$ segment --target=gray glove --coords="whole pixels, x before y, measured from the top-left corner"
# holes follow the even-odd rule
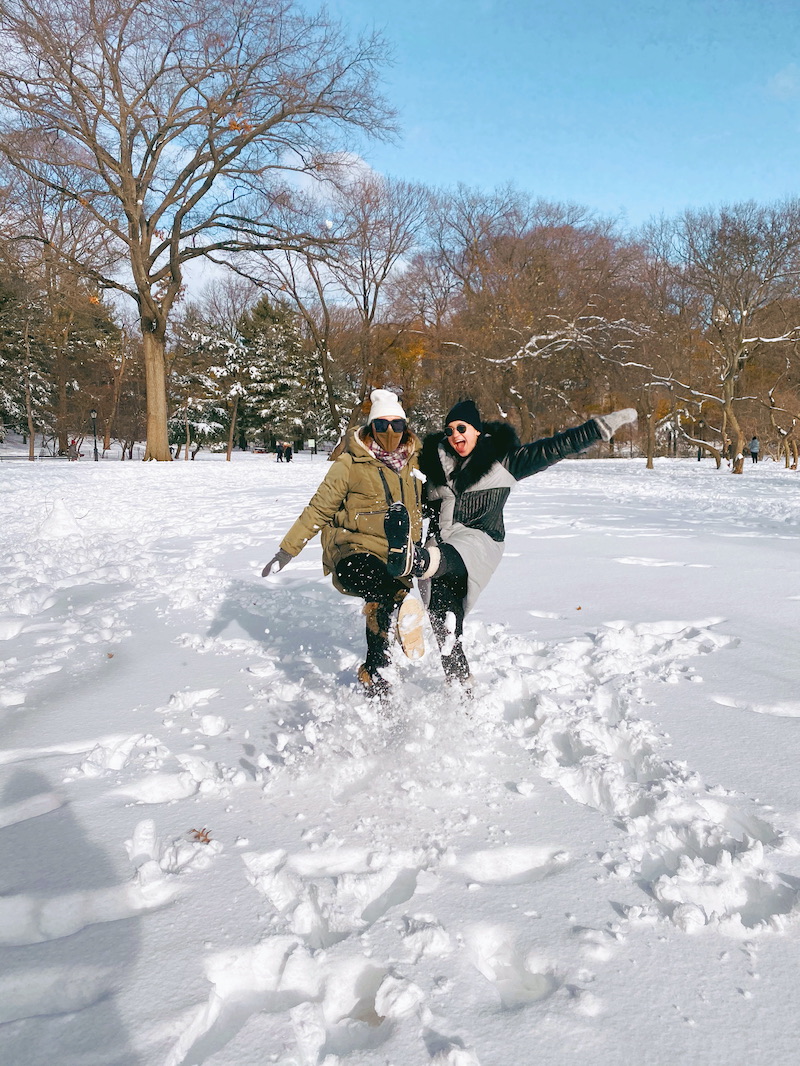
[[[279,549],[275,555],[266,565],[262,571],[262,577],[268,577],[273,570],[280,572],[293,557],[285,550]]]
[[[597,425],[603,440],[608,441],[612,438],[618,429],[627,424],[636,422],[638,417],[636,409],[630,408],[626,408],[601,416],[594,416],[594,420]]]

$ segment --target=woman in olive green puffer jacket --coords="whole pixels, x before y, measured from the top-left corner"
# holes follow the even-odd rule
[[[406,599],[412,579],[392,577],[386,567],[389,549],[383,523],[392,504],[404,503],[410,518],[410,536],[413,543],[421,539],[421,502],[423,479],[418,470],[417,455],[421,442],[408,428],[406,416],[395,394],[379,389],[371,393],[372,404],[367,425],[349,434],[342,452],[334,462],[313,497],[282,540],[278,551],[262,572],[263,576],[282,569],[317,533],[321,534],[324,573],[331,574],[334,586],[343,593],[365,599],[367,656],[357,675],[369,693],[382,696],[388,692],[388,683],[380,672],[389,662],[389,635],[395,610],[401,608],[397,623],[404,650],[413,658],[422,653],[422,608],[416,599]]]

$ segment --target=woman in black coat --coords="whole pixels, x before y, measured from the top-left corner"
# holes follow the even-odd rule
[[[420,468],[426,477],[426,510],[432,521],[424,548],[404,540],[402,522],[387,518],[387,536],[391,544],[398,545],[396,569],[430,582],[429,612],[447,678],[470,686],[469,666],[462,645],[463,620],[502,559],[505,535],[502,511],[515,484],[569,456],[580,453],[601,440],[609,441],[619,427],[635,421],[638,413],[631,408],[592,418],[575,428],[523,445],[508,422],[482,422],[474,400],[461,400],[447,414],[445,431],[426,436],[420,457]],[[452,629],[448,629],[447,614],[453,617]]]

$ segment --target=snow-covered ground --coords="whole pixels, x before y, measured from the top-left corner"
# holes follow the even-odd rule
[[[507,556],[466,629],[478,696],[471,707],[446,687],[434,652],[416,663],[398,661],[395,707],[384,716],[353,687],[364,641],[360,602],[338,595],[321,573],[318,543],[267,582],[259,570],[328,467],[304,454],[288,467],[266,456],[236,455],[232,464],[203,453],[195,463],[2,463],[0,834],[0,1060],[9,1066],[252,1066],[270,1063],[335,1066],[516,1066],[788,1063],[797,1058],[797,961],[800,944],[800,829],[797,616],[800,597],[800,476],[767,461],[737,478],[707,462],[616,460],[569,461],[521,485],[507,508]]]

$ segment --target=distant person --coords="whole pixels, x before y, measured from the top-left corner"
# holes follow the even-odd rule
[[[758,437],[754,435],[750,441],[749,447],[752,463],[758,463],[760,450],[760,442]]]
[[[284,447],[283,443],[279,441],[276,445],[276,462],[284,462]]]
[[[293,453],[292,448],[290,444],[286,444],[284,447],[284,460],[288,463],[292,461]]]
[[[70,442],[67,451],[69,461],[77,461],[79,457],[78,449],[77,444],[77,440],[73,438]]]
[[[200,448],[199,442],[193,440],[190,446],[191,460],[194,460]]]

